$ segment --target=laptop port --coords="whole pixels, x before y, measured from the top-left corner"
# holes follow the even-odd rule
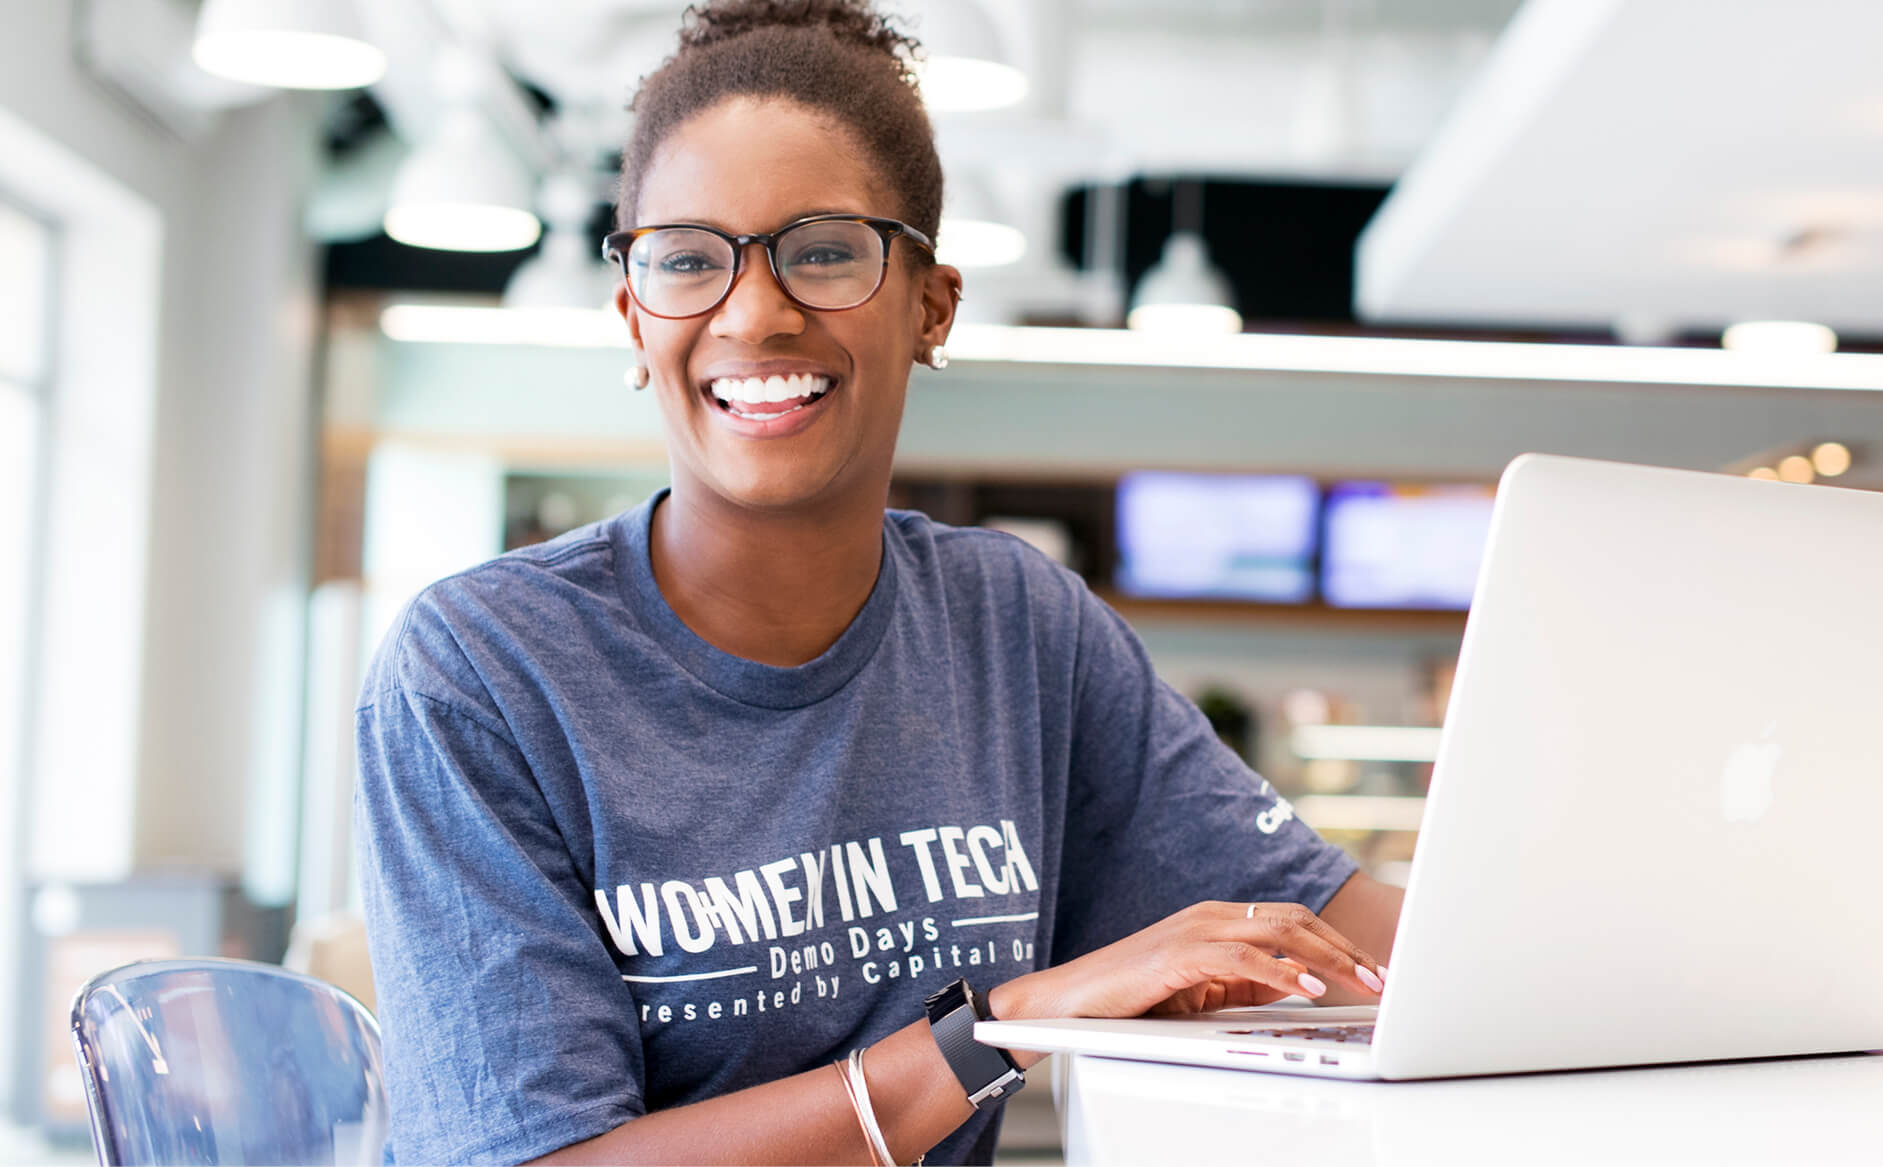
[[[1319,1059],[1321,1065],[1338,1065],[1340,1060],[1336,1057],[1325,1055],[1321,1055]]]
[[[1305,1060],[1307,1054],[1298,1052],[1283,1052],[1284,1059],[1291,1062],[1301,1062]]]

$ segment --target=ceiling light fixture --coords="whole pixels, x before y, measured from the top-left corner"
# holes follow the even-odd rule
[[[948,176],[945,187],[946,195],[937,242],[937,260],[961,268],[977,268],[1011,265],[1025,256],[1027,244],[1026,236],[1021,230],[1004,221],[985,182],[972,172]]]
[[[1130,329],[1185,335],[1240,333],[1244,321],[1234,306],[1234,293],[1225,275],[1212,264],[1202,232],[1202,183],[1196,181],[1178,184],[1173,199],[1173,233],[1167,238],[1160,260],[1144,274],[1133,293],[1126,323]]]
[[[973,112],[1004,108],[1021,102],[1029,90],[1027,75],[1011,64],[1003,48],[997,28],[979,0],[927,0],[916,5],[914,29],[923,44],[924,56],[912,63],[927,107],[934,112]]]
[[[288,89],[333,90],[357,88],[378,82],[387,71],[387,54],[365,39],[353,0],[205,0],[197,19],[191,58],[206,72],[239,82]]]
[[[1836,333],[1826,325],[1802,321],[1769,320],[1740,322],[1725,329],[1722,338],[1722,348],[1748,355],[1766,357],[1787,357],[1835,352],[1837,344]]]
[[[387,235],[410,246],[465,252],[498,252],[525,249],[538,240],[543,226],[532,210],[534,180],[515,152],[501,139],[476,104],[483,84],[474,61],[456,51],[441,52],[437,70],[438,88],[448,106],[437,132],[402,164],[394,183],[384,224]]]
[[[524,261],[510,277],[502,296],[503,308],[556,309],[591,312],[607,304],[619,272],[598,258],[598,244],[592,244],[585,233],[591,212],[597,202],[590,177],[578,171],[568,171],[550,175],[543,183],[540,203],[545,227],[542,245],[537,254]]]
[[[1141,279],[1126,318],[1129,329],[1177,334],[1239,333],[1244,322],[1232,304],[1232,295],[1227,279],[1211,264],[1203,237],[1192,232],[1175,232],[1167,239],[1161,258]]]

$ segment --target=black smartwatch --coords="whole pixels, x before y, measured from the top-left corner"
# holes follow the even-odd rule
[[[980,1020],[992,1020],[984,1004],[965,979],[958,979],[926,998],[927,1015],[933,1036],[945,1059],[965,1090],[969,1101],[978,1110],[985,1104],[1006,1099],[1024,1086],[1025,1074],[1005,1050],[982,1044],[973,1037],[974,1024]]]

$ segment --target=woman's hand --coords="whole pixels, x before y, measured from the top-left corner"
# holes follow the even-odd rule
[[[1383,990],[1383,968],[1373,957],[1298,903],[1198,903],[1130,936],[1063,965],[1031,973],[996,987],[988,997],[993,1016],[1003,1019],[1031,1017],[1129,1017],[1152,1013],[1167,1014],[1266,1004],[1290,995],[1320,998],[1332,984],[1349,987],[1371,1000]]]

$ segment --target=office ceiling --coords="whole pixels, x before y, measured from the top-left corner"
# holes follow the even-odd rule
[[[1061,255],[1062,209],[1069,188],[1139,176],[1206,175],[1220,181],[1354,184],[1375,189],[1393,182],[1440,126],[1520,0],[983,0],[1013,61],[1028,73],[1033,89],[1021,107],[992,114],[937,116],[938,138],[951,183],[973,182],[987,192],[997,214],[1027,233],[1028,256],[994,278],[977,279],[976,309],[991,318],[1119,318],[1123,287],[1072,273]],[[685,3],[675,0],[559,0],[549,20],[536,0],[377,0],[366,10],[393,59],[393,73],[374,93],[402,138],[419,141],[437,114],[426,63],[441,37],[478,48],[555,104],[548,155],[595,167],[598,198],[608,191],[606,171],[631,122],[625,108],[637,81],[671,53]],[[886,0],[885,9],[910,15],[920,36],[920,3],[965,0]],[[1346,268],[1350,258],[1344,249],[1327,262]]]
[[[1883,339],[1883,181],[1883,3],[1855,0],[1372,0],[993,0],[984,4],[1034,89],[1018,110],[936,118],[950,180],[972,175],[1031,241],[1025,261],[977,282],[976,308],[996,316],[1114,318],[1121,287],[1100,290],[1068,270],[1058,248],[1066,191],[1082,184],[1141,176],[1210,175],[1213,179],[1397,186],[1362,242],[1356,289],[1363,318],[1379,324],[1575,332],[1612,329],[1649,341],[1713,330],[1737,318],[1784,316],[1823,320],[1849,340]],[[532,164],[592,165],[599,199],[607,196],[606,168],[630,124],[625,108],[636,81],[672,51],[681,0],[558,0],[551,20],[535,0],[377,0],[369,7],[394,58],[394,75],[374,91],[402,138],[419,141],[438,104],[426,81],[426,58],[442,39],[477,47],[557,106]]]
[[[1433,133],[1519,0],[998,0],[987,5],[1012,56],[1031,76],[1035,90],[1023,107],[998,118],[942,119],[947,150],[979,166],[995,151],[1006,168],[1096,173],[1189,166],[1227,174],[1347,175],[1391,179]],[[637,80],[670,53],[684,4],[670,0],[564,0],[549,21],[536,0],[432,0],[450,25],[496,50],[508,68],[571,110],[620,111]],[[1017,135],[1026,136],[1033,149],[1009,151]],[[921,14],[915,9],[911,23],[920,36]]]
[[[1644,339],[1751,318],[1792,318],[1825,322],[1846,336],[1883,335],[1883,4],[1845,0],[1793,0],[1784,4],[1711,0],[1534,0],[1505,35],[1480,78],[1389,199],[1361,241],[1357,292],[1363,314],[1375,320],[1604,326],[1614,323]]]

